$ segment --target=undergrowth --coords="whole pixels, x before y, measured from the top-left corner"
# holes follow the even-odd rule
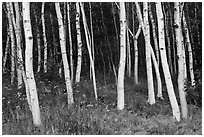
[[[43,127],[37,128],[33,126],[32,117],[31,113],[26,102],[25,89],[17,90],[17,88],[8,84],[6,80],[3,84],[3,96],[2,101],[3,105],[2,122],[2,133],[5,135],[35,135],[39,134],[50,135],[185,135],[198,135],[202,134],[202,108],[189,104],[189,119],[178,122],[173,119],[171,108],[168,101],[164,100],[156,100],[156,104],[150,106],[147,102],[147,87],[143,82],[138,85],[131,84],[132,79],[125,79],[125,110],[116,110],[116,88],[115,84],[111,83],[105,85],[97,82],[99,100],[95,102],[94,98],[91,83],[92,82],[84,80],[77,85],[74,85],[74,96],[75,104],[69,107],[66,102],[67,102],[65,86],[62,81],[48,78],[43,80],[36,80],[39,97],[41,116]]]

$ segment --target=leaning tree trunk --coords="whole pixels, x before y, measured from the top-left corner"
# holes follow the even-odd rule
[[[8,55],[9,48],[10,38],[9,29],[7,29],[7,39],[6,44],[5,53],[3,58],[3,62],[2,65],[3,63],[2,69],[4,70],[2,70],[4,74],[6,71],[6,63]]]
[[[87,44],[87,47],[90,59],[91,71],[92,69],[93,84],[95,97],[96,101],[98,98],[96,85],[95,70],[93,56],[91,50],[91,45],[90,47],[91,42],[89,38],[90,37],[90,33],[88,33],[88,28],[85,15],[84,9],[82,3],[80,3],[80,5],[82,13],[84,27],[86,40]]]
[[[155,20],[153,16],[152,9],[152,4],[149,4],[149,15],[151,23],[153,36],[154,42],[154,46],[156,54],[156,57],[158,65],[159,67],[160,61],[159,54],[159,50],[158,39],[156,31],[156,25]]]
[[[62,15],[60,9],[60,5],[59,3],[55,3],[56,12],[58,21],[59,29],[59,35],[60,39],[61,51],[63,63],[64,69],[64,73],[66,86],[67,92],[68,105],[70,105],[74,103],[73,95],[72,84],[70,78],[69,64],[68,63],[66,49],[65,36],[64,31],[64,27],[62,19]]]
[[[78,82],[80,82],[81,67],[82,63],[82,42],[81,38],[80,25],[80,11],[79,4],[77,1],[76,6],[76,24],[77,38],[78,52],[77,63],[76,76],[75,80],[76,84]]]
[[[188,115],[188,111],[186,99],[186,95],[184,90],[185,76],[184,66],[185,64],[183,56],[184,53],[182,48],[184,48],[182,41],[182,34],[181,23],[180,4],[179,2],[175,2],[174,5],[174,18],[175,24],[173,25],[178,27],[175,27],[176,41],[177,49],[178,65],[178,87],[180,99],[181,107],[182,117],[186,119],[187,119]]]
[[[125,104],[124,103],[124,76],[125,70],[126,54],[126,19],[125,4],[124,2],[120,2],[120,59],[118,72],[118,76],[117,91],[118,92],[117,95],[117,108],[121,110],[123,109]]]
[[[14,84],[15,70],[15,61],[14,63],[15,59],[15,45],[14,32],[13,28],[12,23],[11,13],[10,6],[9,2],[6,3],[8,16],[9,27],[9,31],[11,39],[11,58],[10,56],[11,60],[11,73],[10,71],[11,77],[11,84]]]
[[[36,84],[33,72],[33,54],[32,56],[33,50],[33,40],[31,24],[30,15],[30,3],[28,2],[23,2],[22,9],[23,7],[23,21],[25,37],[25,43],[26,47],[25,54],[25,58],[26,76],[29,87],[30,96],[31,100],[31,108],[33,119],[33,121],[34,125],[40,127],[42,124],[40,116],[40,110],[39,106],[38,97],[37,93]]]
[[[47,73],[47,41],[45,27],[45,17],[44,19],[45,14],[44,13],[45,4],[43,1],[42,6],[42,12],[41,10],[42,22],[43,34],[44,48],[44,73]]]
[[[165,45],[164,28],[164,20],[162,11],[161,2],[157,2],[159,3],[156,3],[156,9],[158,24],[159,40],[160,53],[161,57],[161,62],[164,74],[167,90],[169,97],[173,113],[173,116],[178,120],[176,121],[180,121],[180,112],[178,104],[175,96],[174,89],[172,82],[170,73],[167,61],[166,50]]]

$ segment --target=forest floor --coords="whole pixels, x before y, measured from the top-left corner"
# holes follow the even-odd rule
[[[43,123],[43,127],[40,129],[33,126],[31,113],[26,102],[25,89],[17,90],[17,87],[9,84],[10,82],[8,76],[3,76],[2,91],[2,134],[5,135],[34,135],[38,134],[57,135],[136,135],[202,135],[202,108],[191,104],[188,105],[189,113],[189,119],[178,122],[173,119],[171,109],[166,91],[163,92],[164,96],[164,100],[156,99],[156,104],[152,105],[148,105],[147,100],[147,86],[144,81],[140,80],[140,84],[134,85],[133,78],[125,78],[125,109],[121,111],[116,109],[116,87],[115,83],[108,81],[104,85],[103,78],[97,78],[97,86],[99,98],[97,102],[94,99],[92,84],[91,81],[84,80],[89,78],[83,78],[79,84],[74,86],[74,95],[75,105],[67,107],[67,100],[65,92],[66,88],[62,78],[54,78],[51,76],[40,77],[40,75],[35,77],[36,78],[41,114],[41,119]]]

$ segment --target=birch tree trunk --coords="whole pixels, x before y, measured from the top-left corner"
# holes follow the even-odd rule
[[[82,13],[84,27],[86,40],[87,44],[87,48],[89,53],[90,60],[91,70],[92,70],[93,84],[95,97],[96,101],[98,98],[96,84],[95,71],[93,58],[90,43],[91,45],[91,41],[90,40],[92,39],[89,39],[90,35],[90,33],[88,33],[88,26],[87,26],[85,14],[82,3],[80,3],[80,5]]]
[[[33,39],[31,26],[30,15],[30,3],[28,2],[23,2],[22,6],[23,8],[23,22],[25,37],[25,42],[26,48],[25,53],[25,57],[26,75],[27,81],[29,86],[29,90],[31,101],[31,110],[33,118],[33,122],[35,126],[40,127],[42,124],[40,116],[40,110],[39,105],[37,92],[36,88],[36,84],[33,72],[33,55],[32,57],[33,49]]]
[[[80,24],[80,11],[79,4],[77,1],[76,6],[76,22],[77,38],[78,52],[77,63],[76,76],[75,80],[76,84],[78,82],[80,82],[81,67],[82,63],[82,43],[81,39]]]
[[[65,80],[67,92],[68,105],[70,105],[74,103],[73,95],[72,84],[70,79],[70,75],[69,66],[67,58],[66,47],[65,39],[64,28],[62,17],[62,15],[60,9],[60,5],[59,3],[55,3],[56,12],[58,21],[59,29],[59,35],[60,39],[61,51],[63,61],[64,71]]]
[[[71,21],[70,14],[70,6],[71,6],[69,2],[67,4],[67,16],[68,20],[67,25],[68,25],[68,29],[69,33],[68,31],[69,38],[69,42],[70,48],[69,47],[70,51],[70,65],[71,77],[72,85],[73,83],[73,53],[72,38],[71,28],[71,24],[70,19]]]
[[[19,7],[18,2],[15,2],[16,18],[16,28],[17,32],[16,30],[17,46],[17,57],[18,67],[21,72],[21,77],[23,77],[24,82],[26,90],[26,95],[29,107],[32,112],[31,105],[31,98],[28,82],[26,78],[25,70],[24,67],[24,63],[22,55],[21,42],[22,38],[21,31],[21,18],[20,20],[21,16]]]
[[[172,82],[170,73],[169,68],[167,61],[166,50],[165,45],[164,28],[164,20],[162,11],[161,2],[157,2],[159,3],[156,3],[156,9],[158,24],[159,40],[160,53],[161,57],[161,62],[164,74],[166,86],[170,101],[173,113],[173,116],[177,119],[175,120],[180,121],[180,112],[178,104],[175,96],[174,89]]]
[[[10,37],[9,31],[9,27],[6,28],[8,28],[7,31],[7,40],[6,44],[5,53],[3,59],[3,63],[2,63],[3,65],[2,70],[3,68],[3,73],[7,72],[6,71],[6,63],[9,49]]]
[[[14,8],[12,3],[10,3],[11,15],[12,20],[16,36],[16,41],[17,47],[21,45],[21,28],[19,22],[20,24],[20,15],[19,17],[20,12],[18,7],[18,3],[15,3],[16,19],[16,21],[14,17],[14,12],[13,10]],[[23,82],[22,79],[22,72],[20,68],[20,66],[22,62],[21,63],[17,54],[17,59],[16,57],[17,63],[16,65],[17,69],[17,77],[18,89],[20,89],[21,88],[23,83],[21,82]],[[16,48],[17,53],[18,55],[18,52],[19,48]]]
[[[124,109],[124,79],[125,68],[126,58],[126,17],[125,4],[124,2],[120,2],[120,59],[118,72],[118,76],[117,91],[118,92],[117,95],[117,108],[120,110]]]
[[[188,28],[188,26],[186,20],[185,15],[183,15],[183,24],[185,32],[185,37],[188,49],[189,59],[189,67],[191,82],[191,86],[194,86],[195,84],[194,76],[193,63],[193,56],[191,44],[190,39]]]
[[[138,47],[137,43],[139,35],[141,31],[141,25],[139,25],[139,27],[136,34],[135,33],[134,40],[134,52],[135,56],[134,71],[134,76],[135,84],[139,84],[138,77]]]
[[[155,104],[154,86],[153,84],[152,67],[151,57],[150,40],[150,32],[149,28],[148,11],[148,4],[149,3],[145,2],[143,4],[144,24],[144,28],[145,42],[146,58],[146,64],[147,74],[148,90],[148,101],[150,105]]]
[[[43,1],[42,5],[42,9],[41,14],[42,22],[43,34],[44,48],[44,73],[47,73],[47,41],[45,27],[45,17],[44,19],[45,14],[44,13],[45,4]]]
[[[184,60],[183,55],[184,53],[182,48],[184,48],[182,41],[182,36],[181,23],[180,4],[179,2],[175,2],[174,5],[174,18],[175,24],[173,25],[177,27],[175,27],[176,41],[177,49],[178,65],[178,87],[180,99],[181,107],[182,117],[186,119],[187,119],[188,115],[188,111],[186,99],[186,95],[184,89],[184,85],[185,79],[184,74],[185,76],[184,67]]]
[[[15,45],[14,32],[12,24],[11,12],[10,7],[10,5],[8,1],[6,4],[8,16],[9,27],[9,31],[11,39],[11,58],[10,56],[11,60],[11,73],[10,71],[11,77],[11,84],[14,84],[15,72],[15,61],[14,63],[15,59]]]
[[[154,45],[155,46],[154,49],[155,47],[156,57],[158,65],[159,67],[160,61],[159,54],[159,50],[158,39],[156,31],[156,25],[155,20],[152,13],[152,6],[151,8],[152,4],[149,4],[149,15],[152,27],[152,31],[153,35]]]

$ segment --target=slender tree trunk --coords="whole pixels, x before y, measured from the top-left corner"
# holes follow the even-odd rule
[[[14,17],[14,12],[13,10],[14,8],[12,3],[10,3],[11,12],[11,16],[13,21],[13,24],[16,36],[16,41],[17,47],[19,46],[20,48],[21,42],[21,33],[20,18],[20,12],[18,7],[18,3],[15,3],[15,9],[16,17],[16,21]],[[17,59],[17,66],[16,64],[17,70],[17,75],[18,89],[20,89],[21,88],[23,83],[21,82],[23,82],[22,79],[22,72],[20,68],[20,66],[22,62],[20,62],[18,55],[17,56],[16,61]],[[19,48],[16,48],[17,52],[18,53]]]
[[[173,28],[174,24],[173,21],[174,21],[172,12],[170,9],[169,13],[170,19],[170,25],[171,31],[170,32],[172,35],[172,47],[173,53],[172,51],[173,56],[172,54],[173,58],[172,56],[173,60],[173,70],[174,70],[173,74],[176,75],[177,73],[177,63],[176,50],[175,39],[174,26]]]
[[[172,82],[170,73],[169,68],[167,61],[166,50],[165,45],[164,28],[164,20],[162,11],[161,2],[157,2],[159,3],[156,3],[156,8],[158,23],[159,40],[160,53],[161,57],[161,62],[164,74],[166,86],[170,101],[173,113],[173,116],[177,119],[175,120],[180,121],[180,112],[178,104],[175,96],[174,89]]]
[[[137,43],[139,35],[141,31],[141,25],[139,25],[138,30],[135,36],[134,37],[134,52],[135,56],[134,71],[134,76],[135,84],[139,84],[138,77],[138,44],[137,46],[138,41]]]
[[[60,5],[59,3],[55,3],[56,12],[58,21],[59,29],[59,35],[60,39],[61,51],[63,63],[64,69],[64,73],[66,86],[67,92],[68,105],[70,105],[74,103],[73,95],[72,84],[70,78],[70,73],[69,66],[67,58],[66,47],[65,39],[64,28],[62,17],[62,15],[60,9]]]
[[[185,78],[184,65],[184,59],[185,59],[183,55],[184,53],[182,48],[184,48],[182,41],[182,37],[181,22],[181,17],[180,4],[179,2],[175,2],[174,5],[174,18],[175,22],[174,26],[177,26],[175,27],[176,39],[177,50],[178,64],[178,87],[180,99],[181,107],[182,117],[185,119],[187,119],[188,115],[188,111],[186,99],[186,95],[184,89]]]
[[[125,4],[124,2],[120,2],[120,60],[118,72],[118,76],[117,91],[118,92],[117,95],[117,107],[120,111],[121,110],[123,109],[125,104],[124,103],[124,76],[125,70],[126,54],[126,19]]]
[[[151,55],[155,70],[156,74],[157,82],[157,91],[158,89],[157,96],[158,98],[163,99],[162,90],[161,78],[159,70],[159,66],[157,61],[153,50],[151,46],[150,49],[151,47]]]
[[[82,43],[81,39],[80,24],[80,11],[79,4],[77,1],[76,6],[76,22],[77,38],[78,51],[77,66],[76,75],[75,82],[77,82],[75,83],[80,82],[81,67],[82,63]]]
[[[67,21],[68,26],[68,30],[69,32],[68,33],[69,37],[69,41],[70,49],[69,47],[70,51],[70,65],[71,77],[72,85],[73,83],[73,73],[74,75],[73,66],[73,52],[72,37],[71,28],[71,24],[70,19],[71,21],[70,14],[70,6],[71,6],[69,2],[67,4],[67,13],[68,23]]]
[[[90,34],[89,32],[88,34],[88,28],[86,20],[85,14],[82,3],[80,3],[80,5],[82,13],[84,27],[86,39],[88,51],[89,52],[90,62],[92,71],[93,83],[95,97],[96,101],[98,97],[97,92],[96,83],[95,74],[95,70],[93,58],[90,43],[91,45],[91,42],[89,38]],[[89,37],[88,35],[89,33]]]
[[[25,54],[25,59],[26,73],[26,77],[28,82],[30,95],[31,101],[31,109],[33,117],[33,122],[35,126],[40,127],[42,124],[40,116],[40,110],[39,106],[38,97],[37,93],[36,84],[33,72],[33,55],[32,57],[33,49],[33,39],[31,26],[30,13],[30,3],[28,2],[23,2],[23,18],[25,38],[25,43],[26,47]]]
[[[5,53],[3,59],[3,65],[2,70],[3,68],[3,73],[7,72],[6,71],[6,63],[9,49],[9,44],[10,46],[9,42],[10,44],[10,36],[9,32],[10,34],[9,30],[9,26],[7,26],[7,40],[6,44]]]
[[[45,9],[44,11],[45,5],[44,1],[42,4],[42,9],[41,14],[42,22],[43,34],[44,48],[44,73],[47,73],[47,41],[45,27],[45,20],[44,16],[46,15],[44,13]]]
[[[170,73],[173,74],[173,68],[172,61],[171,56],[172,58],[171,50],[172,52],[170,40],[169,30],[169,26],[168,28],[169,24],[169,8],[168,6],[166,14],[165,12],[163,12],[165,15],[164,21],[165,19],[164,23],[165,21],[164,27],[165,25],[165,34],[167,41],[167,48],[168,46],[167,54],[168,60],[167,58],[169,67],[170,70]],[[163,5],[163,7],[165,11],[165,7]]]
[[[193,63],[193,57],[191,44],[190,39],[188,28],[188,26],[186,20],[185,15],[183,15],[183,24],[185,32],[185,37],[188,49],[189,59],[189,67],[191,82],[191,86],[194,86],[195,84],[194,76]]]
[[[41,40],[40,35],[39,24],[38,26],[39,22],[38,24],[37,14],[34,8],[33,12],[34,10],[35,20],[36,26],[37,40],[38,54],[38,65],[37,72],[40,72],[41,68]]]
[[[132,76],[131,75],[131,56],[130,43],[128,29],[127,31],[127,69],[128,77]]]
[[[160,64],[159,51],[158,39],[156,31],[156,25],[155,20],[152,13],[152,6],[151,8],[152,4],[149,4],[149,15],[152,27],[153,38],[154,42],[154,46],[156,54],[156,57],[158,65]]]
[[[9,31],[11,39],[11,58],[10,56],[11,60],[11,73],[10,71],[11,77],[11,84],[14,84],[15,72],[15,43],[14,32],[13,28],[11,15],[10,4],[9,2],[6,3],[8,15],[9,29]]]

